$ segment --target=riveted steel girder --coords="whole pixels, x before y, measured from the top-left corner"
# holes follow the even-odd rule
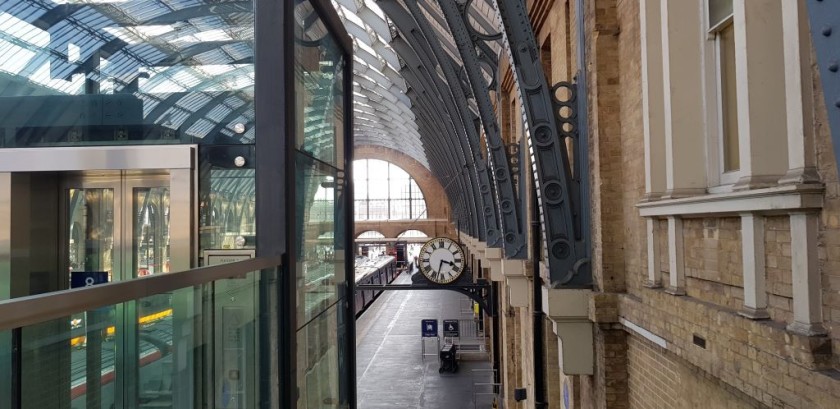
[[[478,133],[474,126],[474,115],[470,110],[464,95],[463,86],[452,63],[451,57],[444,52],[434,33],[414,0],[405,1],[407,9],[397,6],[387,6],[387,12],[393,12],[392,19],[399,18],[404,25],[397,27],[408,29],[415,33],[419,33],[415,49],[421,62],[431,67],[439,66],[449,86],[441,83],[440,87],[448,91],[448,95],[443,95],[444,100],[450,95],[449,104],[459,117],[464,136],[459,141],[465,151],[470,153],[471,161],[467,163],[478,179],[481,202],[480,213],[484,221],[485,230],[480,232],[476,237],[487,242],[489,246],[496,247],[501,246],[502,232],[499,228],[497,207],[490,186],[490,176],[487,169],[487,165],[481,155]]]
[[[446,178],[439,179],[442,184],[453,178],[463,179],[456,190],[459,194],[453,197],[460,199],[449,203],[464,203],[466,209],[474,209],[477,204],[474,196],[473,181],[465,163],[454,143],[452,135],[456,135],[452,123],[446,119],[447,115],[439,111],[441,103],[434,97],[420,78],[414,68],[403,68],[403,76],[408,84],[417,91],[413,99],[418,116],[418,122],[426,132],[421,132],[425,147],[432,157],[444,159],[445,167],[449,173]],[[476,235],[480,228],[479,221],[475,210],[459,213],[462,229]]]
[[[500,184],[499,197],[505,229],[505,257],[511,259],[524,259],[528,258],[527,245],[527,238],[524,233],[522,221],[520,217],[520,203],[513,189],[512,176],[508,167],[509,161],[489,92],[492,85],[487,83],[482,73],[476,49],[475,40],[471,35],[468,26],[465,6],[460,7],[453,2],[444,0],[439,3],[458,49],[475,99],[479,109],[479,113],[486,136],[489,156],[493,158],[494,175],[499,175],[506,172],[505,178],[509,183]]]
[[[435,177],[441,181],[445,181],[443,187],[449,202],[455,204],[467,203],[462,194],[467,190],[463,168],[459,168],[453,160],[451,150],[439,143],[429,143],[428,151],[430,164]],[[418,102],[416,107],[417,123],[421,134],[439,134],[444,132],[436,121],[427,119],[431,114],[425,103]],[[460,223],[463,229],[467,231],[471,228],[472,220],[469,214],[460,211],[456,212],[456,208],[452,206],[453,215]],[[433,200],[433,197],[426,200]]]
[[[552,287],[584,288],[592,285],[590,237],[588,223],[588,156],[580,154],[588,142],[586,133],[580,131],[579,127],[585,125],[585,121],[577,121],[575,115],[586,113],[586,94],[571,84],[562,84],[572,95],[568,101],[555,101],[553,88],[549,87],[539,57],[539,50],[524,2],[520,0],[495,0],[495,7],[502,23],[504,47],[512,64],[516,88],[522,103],[526,127],[525,131],[529,145],[542,220],[544,240]],[[565,138],[573,138],[576,152],[575,164],[580,165],[573,178]],[[561,113],[554,107],[556,102],[566,108],[562,126],[558,123]],[[585,90],[585,81],[580,89]]]
[[[480,213],[485,226],[476,237],[487,242],[488,246],[501,248],[501,232],[498,226],[498,213],[495,199],[492,193],[490,177],[486,164],[480,153],[480,139],[473,120],[474,116],[469,109],[464,93],[464,87],[459,78],[450,56],[444,52],[432,29],[414,1],[405,2],[407,9],[392,1],[380,1],[380,5],[399,28],[415,34],[417,47],[413,47],[422,63],[430,67],[439,66],[449,86],[439,85],[449,94],[442,96],[458,116],[465,137],[459,140],[463,150],[470,156],[471,160],[467,164],[471,169],[478,181],[479,187],[476,197],[480,198]]]
[[[824,98],[830,126],[835,158],[840,170],[840,2],[836,1],[808,0],[807,2],[811,33],[820,73],[820,79],[822,83]]]
[[[412,38],[413,34],[409,31],[400,29],[401,34],[398,40],[392,41],[392,45],[406,63],[406,67],[402,69],[404,77],[418,89],[424,89],[428,92],[422,95],[422,99],[418,101],[429,112],[440,112],[435,115],[429,115],[431,122],[438,126],[442,123],[448,128],[446,132],[432,132],[429,137],[440,141],[432,144],[426,144],[428,148],[447,146],[444,150],[444,154],[451,155],[453,151],[459,153],[462,160],[458,162],[462,174],[468,176],[471,181],[475,182],[476,177],[475,173],[468,172],[465,168],[472,160],[468,150],[461,144],[463,129],[456,123],[458,119],[456,107],[451,103],[451,98],[447,98],[441,89],[445,89],[434,69],[422,61],[414,45],[405,40]],[[474,189],[468,190],[461,190],[462,195],[461,199],[474,204],[476,211],[459,211],[459,217],[477,218],[477,230],[465,229],[463,223],[461,229],[477,236],[482,235],[485,230],[484,223],[478,215],[482,205],[478,201],[478,182],[471,184]],[[384,12],[396,3],[388,2],[388,4],[381,4]]]
[[[448,193],[449,202],[453,204],[452,208],[453,212],[460,224],[462,230],[467,231],[478,227],[473,225],[474,221],[474,215],[467,211],[461,211],[455,212],[456,208],[454,204],[462,205],[466,208],[471,203],[469,198],[464,193],[469,191],[466,171],[464,167],[458,165],[454,158],[452,149],[438,142],[427,144],[433,166],[437,169],[443,170],[447,173],[436,172],[435,176],[444,183]],[[447,131],[440,126],[439,121],[435,120],[438,116],[434,115],[428,106],[427,98],[415,97],[416,105],[418,112],[418,124],[422,132],[429,134],[444,135]]]
[[[379,1],[380,6],[402,34],[400,38],[392,41],[392,45],[409,67],[417,72],[417,80],[424,83],[428,89],[433,90],[445,107],[453,126],[452,135],[456,136],[455,145],[465,158],[464,165],[469,168],[470,179],[477,179],[477,188],[472,199],[476,201],[477,212],[473,216],[480,216],[479,230],[468,232],[483,240],[491,241],[499,236],[494,212],[492,196],[490,196],[489,177],[478,149],[470,143],[469,137],[472,130],[469,111],[466,107],[466,100],[459,104],[459,100],[465,100],[459,91],[462,88],[455,75],[447,75],[448,87],[436,73],[434,61],[431,56],[434,52],[422,28],[418,26],[408,11],[394,1]],[[397,44],[404,39],[407,41],[404,47]],[[488,234],[491,238],[487,239]]]
[[[478,208],[477,197],[474,193],[476,189],[476,184],[471,173],[466,170],[468,162],[456,142],[459,138],[457,128],[447,113],[439,111],[441,104],[434,91],[429,88],[428,79],[424,80],[422,70],[416,67],[409,66],[403,69],[403,75],[407,82],[417,91],[415,99],[417,106],[428,120],[427,128],[433,128],[432,132],[425,133],[432,141],[425,146],[437,156],[448,158],[452,172],[453,177],[463,178],[466,182],[461,186],[459,198],[472,209]],[[475,235],[482,227],[477,210],[473,210],[462,214],[470,220],[461,220],[468,228],[463,229]],[[396,48],[402,45],[393,44]],[[439,152],[434,152],[435,148]]]
[[[468,164],[462,152],[449,135],[458,138],[457,130],[447,112],[441,111],[441,103],[434,89],[430,89],[429,85],[430,79],[424,77],[423,73],[430,74],[420,64],[409,45],[401,38],[393,40],[392,45],[397,51],[402,53],[407,64],[402,70],[404,78],[411,86],[415,95],[413,99],[416,103],[416,107],[429,121],[424,124],[425,129],[432,130],[421,134],[434,139],[425,144],[427,149],[432,151],[434,157],[446,159],[451,177],[464,178],[468,183],[459,183],[459,194],[454,196],[461,200],[449,201],[454,204],[461,202],[469,204],[474,210],[477,205],[475,201],[477,196],[469,192],[475,192],[475,185],[470,173],[464,170]],[[468,211],[460,213],[461,221],[471,235],[477,235],[483,228],[478,219],[476,211]],[[455,156],[459,153],[462,154],[460,158]]]

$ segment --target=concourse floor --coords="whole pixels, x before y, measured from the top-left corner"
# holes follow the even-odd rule
[[[491,408],[492,396],[488,394],[479,394],[474,402],[474,392],[489,392],[488,387],[473,384],[492,382],[491,365],[487,359],[475,360],[459,360],[457,373],[440,373],[436,339],[430,338],[426,341],[428,357],[421,354],[421,319],[468,319],[473,316],[468,310],[467,297],[454,291],[427,291],[385,291],[357,321],[357,393],[359,409],[386,409],[403,408],[434,409]],[[395,284],[410,284],[409,275],[406,271],[395,280]]]

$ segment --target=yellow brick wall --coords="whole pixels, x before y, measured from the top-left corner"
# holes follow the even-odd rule
[[[792,319],[792,284],[790,218],[786,216],[775,216],[766,218],[765,229],[765,254],[766,276],[766,286],[768,294],[768,312],[773,320],[785,323],[790,323]]]
[[[621,178],[622,193],[620,204],[622,208],[623,230],[624,267],[627,275],[626,284],[628,288],[640,286],[646,277],[631,277],[647,270],[646,223],[633,209],[645,192],[645,174],[644,133],[642,117],[642,100],[640,23],[639,18],[639,0],[619,0],[615,2],[619,27],[618,42],[618,58],[616,65],[620,67],[618,93],[620,97],[619,104],[618,121],[621,125],[621,163],[615,174]]]
[[[756,408],[763,405],[704,373],[686,364],[663,348],[639,336],[630,335],[627,342],[629,395],[630,406],[635,409],[707,408],[724,409]]]
[[[738,310],[743,304],[742,249],[739,218],[699,218],[685,220],[683,225],[686,284],[687,295],[718,305]]]

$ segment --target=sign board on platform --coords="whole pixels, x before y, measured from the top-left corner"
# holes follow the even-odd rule
[[[435,319],[421,319],[422,333],[422,337],[438,337],[438,321]]]
[[[443,320],[443,331],[444,337],[459,337],[459,324],[458,320]]]

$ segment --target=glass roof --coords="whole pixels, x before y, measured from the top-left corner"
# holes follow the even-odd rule
[[[147,132],[170,132],[196,142],[224,136],[239,142],[250,142],[254,140],[253,121],[254,68],[253,63],[254,17],[252,3],[247,1],[214,4],[201,0],[0,0],[0,52],[6,61],[0,67],[0,96],[17,98],[42,96],[49,98],[18,100],[32,105],[53,103],[68,95],[123,95],[118,98],[103,97],[105,101],[137,101],[138,110],[129,124],[144,125]],[[19,126],[30,126],[37,118],[25,118],[17,112],[2,111],[0,119]],[[246,124],[247,133],[235,133],[234,124]]]

